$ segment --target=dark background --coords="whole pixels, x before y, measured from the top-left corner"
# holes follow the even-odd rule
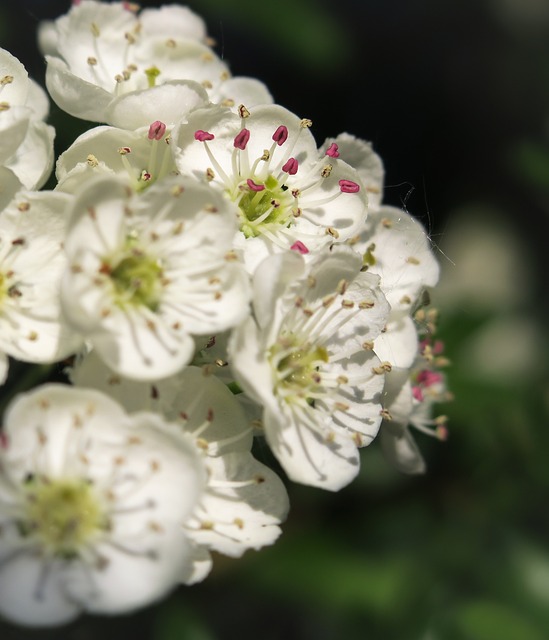
[[[243,0],[197,0],[187,4],[204,17],[234,75],[256,76],[267,84],[278,103],[311,120],[318,143],[345,130],[373,142],[386,167],[385,203],[406,207],[426,225],[443,265],[440,334],[454,363],[447,375],[457,400],[443,410],[450,416],[451,439],[442,445],[417,437],[430,469],[424,478],[401,477],[387,466],[375,444],[363,452],[363,471],[355,483],[336,495],[290,485],[292,512],[277,545],[237,561],[217,558],[213,574],[202,585],[180,590],[164,603],[131,616],[112,619],[85,618],[62,630],[35,632],[0,626],[1,638],[86,640],[130,636],[160,640],[262,639],[475,640],[543,640],[549,636],[548,472],[547,467],[549,387],[547,380],[547,299],[549,188],[549,3],[543,0],[282,0],[266,3]],[[37,22],[66,12],[69,2],[26,0],[0,3],[0,44],[19,58],[35,79],[42,82],[45,68],[34,41]],[[53,106],[50,120],[57,128],[56,152],[62,152],[86,125],[65,117]],[[484,293],[504,288],[509,293],[489,301]],[[487,249],[495,241],[499,254]],[[470,262],[474,247],[478,263]]]

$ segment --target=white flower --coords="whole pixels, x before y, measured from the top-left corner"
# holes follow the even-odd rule
[[[205,462],[208,473],[207,484],[202,498],[185,526],[188,536],[198,545],[195,560],[198,566],[189,581],[193,582],[204,577],[211,563],[209,551],[213,550],[232,556],[240,556],[249,548],[257,549],[274,542],[280,534],[279,525],[286,515],[288,508],[288,499],[283,484],[274,472],[256,460],[251,453],[252,431],[236,399],[224,384],[205,369],[187,367],[177,376],[152,383],[137,382],[122,378],[108,369],[92,351],[72,370],[71,377],[75,384],[99,389],[117,399],[129,412],[145,410],[162,413],[170,422],[176,422],[192,441]]]
[[[387,375],[384,393],[384,401],[386,412],[380,433],[380,439],[383,451],[388,460],[401,472],[412,474],[423,473],[427,467],[411,433],[411,427],[420,432],[440,440],[447,440],[446,416],[432,417],[434,404],[451,400],[451,394],[447,391],[445,378],[440,369],[449,363],[443,355],[443,342],[426,338],[420,344],[419,351],[413,366],[408,369],[394,369]]]
[[[54,129],[43,121],[48,112],[48,102],[46,94],[34,81],[30,80],[23,65],[7,51],[0,49],[0,164],[12,170],[18,177],[25,187],[30,189],[39,188],[46,182],[53,165],[53,149]]]
[[[15,622],[32,626],[62,624],[76,617],[80,612],[107,613],[126,612],[147,604],[163,596],[190,573],[193,546],[181,526],[201,497],[205,480],[205,469],[195,448],[180,430],[157,415],[149,413],[128,414],[114,401],[98,392],[57,385],[46,385],[17,398],[6,412],[0,457],[0,613]]]
[[[338,156],[357,171],[368,195],[368,213],[378,210],[381,203],[383,193],[384,169],[381,159],[373,150],[371,143],[367,142],[347,133],[343,133],[334,138],[328,138],[320,150],[325,153],[330,148],[336,152]]]
[[[66,213],[72,198],[64,194],[49,192],[34,192],[18,191],[7,206],[0,214],[0,352],[24,361],[42,363],[53,362],[67,356],[77,348],[81,341],[70,331],[61,318],[59,295],[61,277],[66,266],[66,260],[62,248],[65,235]]]
[[[248,86],[245,79],[232,87],[222,88],[230,76],[227,66],[202,41],[204,32],[202,21],[185,8],[167,7],[146,10],[137,16],[129,3],[104,3],[91,0],[83,0],[66,14],[43,28],[41,41],[47,56],[46,85],[54,101],[66,112],[84,119],[132,129],[145,125],[157,118],[167,123],[177,120],[173,115],[180,105],[189,104],[193,92],[202,99],[208,90],[212,98],[224,96],[234,90],[261,103],[271,97],[258,81],[251,81]],[[186,114],[183,108],[180,117]]]
[[[17,59],[4,49],[0,49],[0,164],[3,165],[17,150],[23,141],[32,115],[32,110],[27,104],[29,85],[28,75],[25,68]]]
[[[106,126],[95,127],[80,135],[69,148],[59,156],[56,167],[56,175],[59,182],[57,189],[65,192],[76,193],[80,192],[87,181],[95,179],[99,175],[115,175],[126,181],[131,188],[141,192],[165,176],[178,174],[171,152],[169,128],[163,122],[156,120],[146,127],[140,128],[134,131]]]
[[[65,244],[69,265],[62,283],[62,305],[68,320],[87,339],[108,365],[119,373],[134,379],[151,380],[173,375],[192,359],[195,345],[191,335],[224,330],[236,324],[248,315],[248,279],[241,266],[233,261],[231,250],[236,220],[231,206],[218,194],[194,181],[168,178],[153,185],[143,194],[135,194],[120,181],[104,178],[90,183],[75,202]]]
[[[380,362],[373,352],[373,341],[384,326],[389,309],[375,276],[361,272],[361,257],[346,247],[336,247],[306,267],[304,260],[298,253],[290,252],[266,259],[257,269],[254,278],[254,308],[255,320],[251,318],[235,329],[229,347],[229,357],[238,382],[251,397],[264,407],[263,419],[266,438],[274,453],[292,480],[336,491],[351,481],[358,472],[359,462],[357,448],[369,444],[376,434],[381,421],[381,396],[385,373],[391,366]]]
[[[302,254],[316,251],[335,240],[344,241],[362,228],[366,215],[367,198],[356,171],[337,157],[333,148],[321,154],[310,131],[311,121],[299,118],[278,104],[254,107],[251,113],[242,105],[237,113],[221,107],[195,110],[186,121],[175,127],[172,135],[176,163],[182,174],[192,175],[222,190],[240,209],[240,232],[235,241],[235,248],[242,250],[248,270],[252,272],[259,262],[270,254],[297,247]]]
[[[369,215],[365,229],[358,240],[353,244],[353,248],[363,254],[364,268],[380,277],[380,286],[391,306],[391,311],[385,330],[375,341],[375,351],[382,360],[390,362],[394,367],[407,368],[411,366],[417,356],[418,342],[416,327],[412,317],[424,290],[437,284],[439,273],[439,264],[435,257],[428,237],[422,225],[406,212],[396,208],[387,206],[380,206],[377,210]]]

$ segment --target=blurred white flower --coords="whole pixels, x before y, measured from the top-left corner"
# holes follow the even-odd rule
[[[0,613],[13,622],[33,626],[57,625],[68,622],[84,611],[96,613],[122,613],[147,604],[165,595],[192,571],[193,544],[181,526],[201,498],[206,478],[204,465],[193,444],[176,426],[153,413],[128,414],[113,400],[98,392],[59,385],[45,385],[15,399],[6,413],[0,453]]]
[[[61,317],[59,294],[61,278],[66,266],[66,260],[62,247],[65,236],[66,213],[72,199],[68,195],[50,192],[30,192],[22,190],[16,192],[12,199],[0,215],[0,351],[4,362],[5,354],[27,362],[50,363],[68,356],[80,345],[81,341],[68,327]]]
[[[26,70],[19,60],[3,49],[0,50],[0,165],[9,168],[27,189],[33,189],[42,187],[52,170],[54,157],[53,141],[55,134],[54,129],[43,121],[47,117],[49,106],[47,96],[41,87],[29,78]]]
[[[191,517],[185,523],[185,528],[190,539],[196,542],[195,570],[187,581],[194,582],[203,578],[211,565],[210,550],[236,557],[240,556],[248,549],[256,549],[273,543],[280,534],[279,524],[284,520],[288,510],[288,499],[283,483],[273,471],[255,459],[251,453],[252,431],[236,399],[222,382],[208,373],[207,368],[187,367],[177,376],[152,383],[138,382],[122,378],[108,369],[93,351],[76,365],[70,376],[75,384],[99,389],[119,400],[128,411],[154,411],[163,415],[171,422],[176,422],[194,444],[203,460],[208,473],[205,491]]]

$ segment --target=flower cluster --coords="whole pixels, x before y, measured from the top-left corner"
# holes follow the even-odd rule
[[[438,282],[438,266],[424,229],[407,212],[382,205],[383,166],[369,144],[344,133],[317,146],[310,121],[274,103],[269,90],[256,79],[233,77],[211,47],[203,21],[188,9],[175,5],[143,10],[130,3],[80,0],[56,21],[40,25],[39,40],[47,61],[46,86],[52,99],[68,114],[95,123],[57,158],[54,190],[41,190],[53,167],[53,129],[47,123],[48,97],[10,53],[0,49],[0,377],[7,380],[9,357],[30,363],[70,363],[65,384],[44,383],[11,399],[0,432],[0,614],[17,623],[42,626],[67,623],[82,612],[113,613],[130,611],[160,598],[180,584],[204,580],[212,565],[211,551],[236,557],[276,541],[289,506],[283,480],[251,453],[254,436],[265,439],[289,480],[337,492],[359,472],[359,449],[371,443],[381,429],[382,448],[398,469],[419,473],[425,466],[408,427],[445,437],[444,417],[431,419],[432,404],[446,399],[441,342],[433,338],[437,312],[426,307],[426,291]]]

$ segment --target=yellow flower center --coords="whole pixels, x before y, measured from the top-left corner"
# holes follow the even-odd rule
[[[82,479],[61,479],[51,480],[32,478],[25,484],[26,496],[26,512],[24,520],[19,523],[22,536],[34,536],[39,539],[43,548],[56,556],[70,558],[78,555],[80,549],[96,536],[107,529],[108,522],[95,491],[91,485]]]

